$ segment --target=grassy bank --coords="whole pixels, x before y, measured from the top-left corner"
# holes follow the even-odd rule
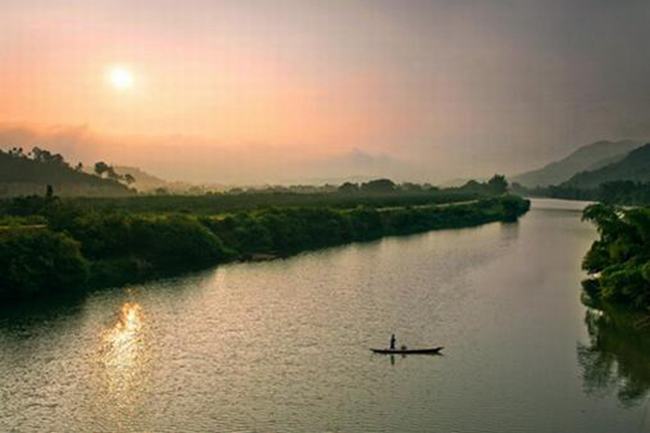
[[[103,206],[92,208],[77,203],[52,199],[32,200],[30,213],[22,217],[27,222],[45,222],[45,224],[26,224],[21,228],[19,219],[14,221],[14,229],[0,231],[0,297],[18,298],[112,286],[195,270],[234,260],[245,260],[257,257],[285,257],[302,251],[379,238],[383,236],[415,233],[437,229],[474,226],[494,221],[513,221],[528,210],[529,202],[515,196],[499,196],[443,206],[399,197],[400,206],[370,207],[365,204],[336,208],[320,206],[294,207],[269,207],[251,210],[237,210],[224,214],[208,215],[203,212],[151,213],[144,214],[122,210],[107,211]]]

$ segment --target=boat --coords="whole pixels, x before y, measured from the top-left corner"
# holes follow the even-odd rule
[[[372,348],[370,349],[373,353],[380,354],[403,355],[412,354],[438,354],[442,351],[443,347],[436,347],[432,348],[412,349],[405,348],[395,349],[378,349]]]

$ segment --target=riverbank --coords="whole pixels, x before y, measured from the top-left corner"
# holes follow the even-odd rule
[[[373,240],[384,236],[409,234],[439,229],[469,227],[496,221],[514,221],[529,209],[529,202],[517,196],[506,195],[458,204],[405,206],[386,208],[359,207],[344,209],[321,207],[297,208],[267,208],[233,213],[216,217],[190,214],[150,215],[89,210],[54,200],[38,212],[47,220],[46,227],[40,226],[29,229],[6,230],[0,234],[0,298],[25,298],[115,286],[197,270],[236,260],[251,260],[259,258],[286,257],[300,252],[360,241]]]
[[[124,432],[161,431],[280,431],[290,433],[325,431],[406,433],[445,431],[499,433],[599,433],[649,431],[643,395],[622,405],[619,391],[637,389],[643,392],[650,350],[636,350],[636,337],[602,332],[593,335],[596,343],[607,333],[607,345],[594,346],[585,324],[585,309],[576,295],[583,275],[579,267],[583,255],[597,235],[592,225],[580,222],[580,203],[533,199],[530,211],[515,224],[487,224],[470,229],[433,231],[411,236],[390,237],[303,253],[289,259],[258,263],[232,263],[173,278],[95,291],[78,299],[6,303],[0,310],[0,386],[8,397],[0,421],[0,431],[37,431],[46,424],[54,431],[98,431],[122,424]],[[407,346],[447,345],[445,357],[395,357],[395,362],[369,354],[368,347],[387,345],[392,332]],[[621,369],[611,349],[626,357]]]
[[[631,309],[647,312],[650,308],[650,208],[630,208],[626,209],[599,204],[594,204],[585,209],[583,219],[591,222],[597,227],[600,238],[593,243],[583,260],[583,267],[589,274],[589,278],[582,283],[585,293],[595,300],[622,306]]]

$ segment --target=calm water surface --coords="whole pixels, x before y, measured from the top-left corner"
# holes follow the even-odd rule
[[[443,231],[334,248],[273,262],[229,265],[197,275],[96,293],[82,301],[34,307],[5,307],[0,313],[0,432],[500,432],[650,432],[650,421],[646,415],[650,370],[650,347],[605,323],[579,303],[580,260],[597,234],[591,226],[580,222],[580,203],[536,200],[531,211],[516,224],[492,224],[477,228]],[[445,345],[444,356],[387,357],[369,354],[368,347],[385,346],[394,331],[400,344],[415,346]]]

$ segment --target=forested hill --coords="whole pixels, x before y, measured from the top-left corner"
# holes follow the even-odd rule
[[[630,181],[646,183],[650,181],[650,142],[639,148],[634,150],[621,160],[596,170],[579,173],[561,185],[561,187],[585,189],[596,189],[602,184],[614,181]]]
[[[565,158],[547,165],[539,169],[521,174],[513,177],[512,181],[529,188],[541,186],[557,185],[568,180],[576,174],[585,171],[598,169],[612,163],[614,163],[624,158],[628,153],[641,145],[639,142],[627,140],[613,142],[607,141],[600,141],[581,147],[577,150]]]
[[[134,193],[116,180],[103,178],[83,172],[81,166],[74,168],[69,165],[61,155],[36,148],[31,153],[25,154],[19,149],[13,149],[9,151],[0,151],[0,197],[5,197],[36,194],[41,195],[45,193],[47,185],[51,185],[56,195],[69,196],[126,196]]]

